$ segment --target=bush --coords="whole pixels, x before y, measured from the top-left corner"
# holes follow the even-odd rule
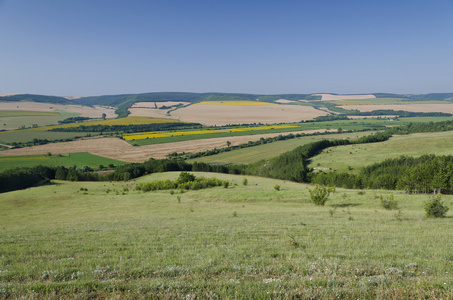
[[[394,199],[394,196],[392,192],[389,196],[385,196],[381,195],[379,197],[381,204],[382,207],[388,210],[396,209],[398,208],[398,204],[397,200]]]
[[[242,182],[245,187],[248,183],[248,182],[247,178],[243,178],[243,181]]]
[[[310,194],[312,202],[317,205],[324,206],[329,197],[330,193],[335,191],[335,187],[327,187],[320,185],[316,185],[314,189],[309,189]]]
[[[280,185],[276,184],[275,186],[274,184],[274,188],[276,191],[280,191]]]
[[[427,217],[444,217],[449,208],[442,203],[441,199],[441,195],[437,195],[437,196],[430,200],[424,203],[424,207],[426,214]]]

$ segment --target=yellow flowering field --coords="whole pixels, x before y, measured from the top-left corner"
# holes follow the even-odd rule
[[[184,131],[176,132],[162,131],[148,132],[140,133],[124,134],[122,137],[126,140],[135,140],[140,139],[155,138],[170,137],[175,136],[196,135],[202,134],[217,133],[221,132],[223,131],[215,130],[200,130],[196,131]]]
[[[196,104],[215,105],[224,105],[243,106],[249,106],[268,105],[277,105],[277,104],[265,102],[251,101],[203,101]]]

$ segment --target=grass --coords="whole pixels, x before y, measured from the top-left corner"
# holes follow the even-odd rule
[[[60,116],[60,114],[59,113],[51,112],[46,112],[26,111],[5,111],[1,110],[0,113],[0,117],[8,117],[27,116]]]
[[[126,164],[126,162],[110,159],[87,153],[73,153],[69,154],[63,154],[61,157],[53,155],[52,156],[42,155],[18,156],[12,156],[0,157],[0,172],[9,169],[19,167],[31,167],[40,165],[49,166],[61,166],[70,167],[75,166],[79,168],[86,166],[93,168],[98,168],[99,165],[109,166],[109,164],[120,165]]]
[[[14,130],[18,129],[22,126],[31,127],[35,124],[39,126],[45,126],[55,124],[64,119],[70,117],[75,117],[79,115],[78,113],[42,113],[36,112],[36,115],[32,115],[24,114],[13,116],[2,116],[0,113],[0,130]],[[22,113],[21,111],[17,113]]]
[[[239,149],[210,156],[202,157],[190,160],[187,161],[192,162],[196,161],[200,162],[211,163],[242,164],[253,163],[265,159],[269,159],[291,150],[299,146],[324,139],[346,139],[348,138],[353,139],[371,134],[371,132],[358,132],[356,133],[344,133],[312,136],[308,136],[287,140],[246,148]]]
[[[331,169],[340,172],[353,172],[358,173],[361,167],[382,161],[388,158],[396,158],[403,155],[418,157],[424,154],[449,155],[453,155],[453,131],[448,132],[426,133],[420,133],[408,135],[394,136],[390,140],[379,143],[352,145],[342,146],[326,149],[321,154],[314,157],[309,167],[319,167]]]
[[[248,186],[242,184],[243,176],[197,173],[196,176],[214,176],[231,182],[230,189],[218,188],[181,193],[159,192],[141,193],[133,190],[135,182],[119,183],[64,182],[58,181],[50,185],[2,194],[0,202],[0,297],[45,299],[76,298],[213,298],[226,299],[249,298],[267,299],[352,298],[451,298],[453,287],[451,241],[453,218],[429,219],[424,217],[423,203],[429,196],[394,193],[401,210],[400,214],[382,209],[378,197],[383,192],[370,190],[360,194],[356,191],[338,189],[323,208],[310,203],[307,185],[247,176]],[[152,174],[138,181],[174,179],[179,173]],[[444,203],[451,206],[453,202],[452,196],[444,196]],[[276,183],[281,186],[280,192],[273,189]]]
[[[83,132],[68,132],[46,131],[33,131],[25,130],[23,131],[12,131],[0,133],[0,143],[6,144],[10,144],[14,142],[19,143],[23,143],[33,141],[33,139],[46,139],[50,141],[73,138],[80,137],[84,137],[88,135],[93,136],[100,134],[96,132],[85,133]]]

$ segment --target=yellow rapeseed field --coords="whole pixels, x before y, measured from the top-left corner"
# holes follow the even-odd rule
[[[154,138],[158,138],[175,136],[196,135],[201,134],[218,133],[223,131],[215,130],[199,130],[197,131],[182,131],[178,132],[160,131],[149,132],[139,133],[135,133],[122,135],[122,137],[126,140],[134,140],[141,139]]]
[[[249,106],[268,105],[277,105],[277,104],[265,102],[251,101],[203,101],[196,104],[215,105],[224,105],[243,106]]]

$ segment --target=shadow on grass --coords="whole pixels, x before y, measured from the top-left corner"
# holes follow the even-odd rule
[[[333,204],[332,207],[338,208],[353,207],[361,205],[361,203],[345,203],[343,204]]]

